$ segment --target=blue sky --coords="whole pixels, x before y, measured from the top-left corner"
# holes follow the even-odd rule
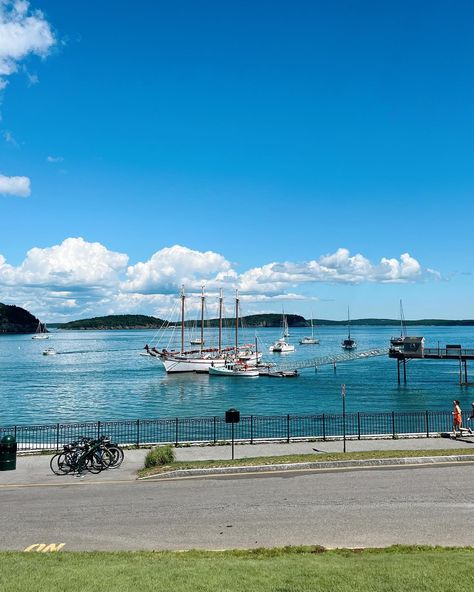
[[[248,312],[286,310],[326,318],[344,318],[348,303],[354,317],[397,317],[399,298],[403,298],[407,317],[472,318],[472,219],[474,103],[474,6],[468,1],[319,1],[87,2],[73,3],[33,0],[29,3],[0,0],[0,191],[0,301],[22,305],[49,321],[116,312],[166,313],[181,282],[193,293],[204,282],[210,291],[240,289]]]

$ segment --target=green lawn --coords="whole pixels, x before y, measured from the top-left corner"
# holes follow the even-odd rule
[[[138,472],[140,477],[147,476],[164,472],[181,469],[213,468],[220,467],[268,465],[309,462],[351,460],[416,457],[429,456],[438,456],[467,455],[474,454],[474,449],[461,448],[457,449],[413,450],[400,450],[372,451],[341,453],[325,453],[290,455],[263,457],[254,457],[234,460],[188,461],[177,461],[167,465],[158,466],[148,469],[143,469]]]
[[[472,568],[474,557],[474,548],[443,549],[439,548],[393,547],[386,549],[325,551],[318,547],[267,550],[214,552],[193,552],[75,553],[60,552],[51,554],[0,552],[0,591],[5,592],[149,592],[203,592],[207,591],[230,592],[405,592],[444,592],[456,589],[471,589],[473,583]]]

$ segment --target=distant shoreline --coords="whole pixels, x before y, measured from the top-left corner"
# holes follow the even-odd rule
[[[161,329],[165,323],[169,329],[177,329],[181,327],[181,323],[167,323],[161,320],[153,323],[148,322],[143,324],[137,323],[130,324],[117,322],[117,317],[111,316],[109,325],[104,317],[93,319],[85,319],[81,321],[75,321],[68,323],[48,323],[48,327],[65,330],[140,330]],[[457,326],[474,326],[474,319],[457,320],[453,319],[420,319],[404,321],[407,327],[422,326],[452,327]],[[247,328],[281,328],[280,315],[253,315],[241,319],[242,325]],[[395,319],[355,319],[351,321],[351,327],[400,327],[400,321]],[[288,315],[289,327],[296,328],[304,328],[311,326],[311,321],[297,315]],[[347,321],[343,320],[313,319],[314,327],[347,326]],[[205,321],[205,328],[218,328],[218,319],[210,319]],[[186,328],[199,326],[200,320],[189,320],[184,323]],[[226,327],[235,324],[235,318],[227,318],[223,320]],[[291,321],[294,316],[294,322]]]

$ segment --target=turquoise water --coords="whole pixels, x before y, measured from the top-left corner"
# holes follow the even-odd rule
[[[236,379],[189,374],[167,375],[157,360],[138,355],[145,343],[153,344],[154,331],[55,331],[49,340],[32,340],[30,335],[0,336],[0,425],[75,421],[220,415],[229,407],[236,407],[244,414],[282,414],[339,412],[341,407],[340,389],[343,382],[347,385],[347,411],[372,411],[451,410],[451,399],[458,398],[466,411],[474,398],[474,387],[459,387],[459,367],[456,362],[412,361],[407,365],[408,385],[397,385],[396,362],[385,357],[338,364],[336,374],[331,366],[304,370],[297,379]],[[308,333],[308,329],[292,329],[289,341],[296,345],[296,352],[284,356],[284,362],[341,353],[340,342],[347,335],[344,327],[325,327],[317,329],[320,345],[300,346],[297,341]],[[410,327],[410,335],[425,335],[426,347],[457,343],[474,348],[474,327]],[[361,350],[387,346],[390,336],[397,333],[396,328],[376,327],[355,327],[352,332]],[[281,335],[278,329],[261,329],[257,335],[267,347]],[[253,342],[255,333],[252,329],[241,332],[242,342]],[[55,356],[42,356],[42,350],[53,346],[59,353]],[[265,360],[280,360],[282,355],[266,353]],[[178,344],[169,335],[163,345]],[[474,362],[471,374],[474,382]]]

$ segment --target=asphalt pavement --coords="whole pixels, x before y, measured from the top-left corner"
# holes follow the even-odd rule
[[[0,549],[40,550],[51,543],[64,550],[214,549],[307,544],[334,547],[384,546],[394,544],[472,545],[474,516],[474,463],[464,465],[312,472],[291,472],[153,481],[109,481],[68,479],[43,485],[21,484],[0,487],[0,502],[2,526],[0,533]]]

